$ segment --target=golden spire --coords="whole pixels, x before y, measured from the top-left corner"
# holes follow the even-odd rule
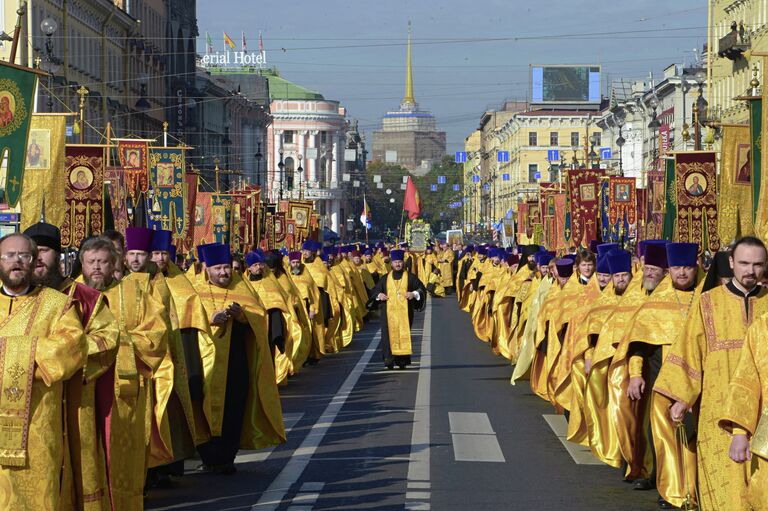
[[[415,101],[413,93],[413,81],[412,64],[411,41],[411,23],[409,20],[408,25],[408,32],[407,55],[406,84],[405,96],[402,103],[415,104]]]

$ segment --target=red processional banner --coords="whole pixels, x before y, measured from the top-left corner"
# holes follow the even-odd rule
[[[519,203],[518,206],[518,217],[517,234],[522,235],[527,235],[528,217],[528,203]]]
[[[197,246],[202,244],[213,243],[215,240],[213,229],[213,223],[211,219],[212,211],[212,192],[202,192],[198,191],[196,194],[196,200],[194,214],[194,238],[193,245]]]
[[[89,145],[66,145],[65,162],[65,181],[63,185],[67,210],[66,216],[61,228],[61,239],[63,247],[79,247],[81,242],[88,236],[101,234],[103,230],[103,190],[105,154],[105,146]]]
[[[571,227],[570,238],[572,244],[589,246],[589,242],[597,239],[597,217],[599,210],[599,196],[600,180],[604,173],[602,169],[581,169],[568,169],[568,191],[570,198],[570,223]]]
[[[609,178],[609,220],[612,225],[622,220],[626,217],[627,223],[631,225],[636,223],[637,202],[636,191],[636,182],[635,178],[627,177],[612,177]]]
[[[124,233],[126,228],[129,224],[127,192],[124,169],[112,167],[105,170],[105,179],[112,209],[114,224],[114,228],[119,232]]]
[[[554,194],[554,209],[555,213],[554,218],[555,244],[551,246],[558,250],[563,250],[567,249],[569,245],[564,236],[565,228],[565,214],[567,198],[567,194],[563,193]]]
[[[195,245],[195,227],[197,224],[196,219],[198,184],[198,175],[188,171],[185,176],[185,188],[186,198],[185,225],[187,226],[186,235],[182,243],[184,251],[189,251],[193,249]]]
[[[680,242],[698,243],[701,250],[717,251],[720,246],[718,230],[716,163],[716,153],[707,151],[675,153],[675,176],[677,195],[677,237]]]
[[[136,197],[139,193],[148,191],[149,179],[148,168],[149,170],[148,142],[144,141],[120,140],[118,143],[118,151],[120,164],[125,170],[125,176],[127,189],[135,205]]]

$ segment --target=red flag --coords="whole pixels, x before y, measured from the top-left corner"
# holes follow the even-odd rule
[[[412,220],[418,218],[420,214],[422,205],[418,191],[410,176],[409,176],[407,181],[403,209],[408,212],[408,217]]]

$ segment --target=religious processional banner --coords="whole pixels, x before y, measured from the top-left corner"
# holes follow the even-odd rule
[[[231,198],[232,203],[231,210],[231,234],[231,246],[234,251],[247,251],[246,237],[248,219],[246,214],[248,199],[247,191],[239,190],[232,193]]]
[[[605,243],[618,241],[618,229],[615,229],[609,218],[610,214],[610,184],[608,178],[602,178],[600,185],[600,240]]]
[[[597,215],[599,207],[599,193],[600,179],[604,173],[601,169],[568,169],[568,183],[570,198],[570,233],[566,230],[566,235],[570,234],[571,244],[589,246],[589,241],[597,239]]]
[[[768,137],[763,137],[763,120],[768,118],[768,90],[765,85],[768,78],[768,59],[762,57],[762,97],[749,101],[750,115],[750,142],[751,146],[750,157],[752,169],[752,195],[754,232],[756,236],[763,238],[768,232],[768,206],[765,200],[760,200],[768,192],[768,188],[762,177],[762,168],[768,168],[768,148],[763,144],[768,144]]]
[[[677,188],[676,183],[675,160],[674,156],[664,159],[664,202],[664,219],[662,227],[662,239],[671,240],[675,239],[676,233],[677,205]]]
[[[688,242],[698,243],[701,251],[708,249],[713,253],[719,249],[717,198],[716,163],[716,153],[701,151],[675,153],[675,182],[677,193],[677,241]]]
[[[522,236],[524,235],[528,237],[527,229],[528,225],[528,203],[519,203],[518,206],[518,222],[517,229],[518,239],[518,243],[522,243]]]
[[[185,195],[186,184],[184,167],[185,163],[184,149],[178,148],[160,147],[162,148],[151,148],[149,153],[150,175],[150,187],[154,192],[152,213],[149,222],[150,229],[172,230],[175,239],[183,239],[186,234],[185,216],[186,212]],[[159,203],[159,211],[156,211],[156,203]]]
[[[313,203],[310,201],[291,201],[288,207],[288,218],[295,221],[297,240],[303,240],[308,236],[310,227],[310,219],[313,209]]]
[[[211,216],[210,220],[213,227],[214,242],[222,244],[230,244],[231,212],[232,201],[230,196],[226,194],[214,193],[211,196]]]
[[[22,192],[23,180],[28,139],[32,117],[33,103],[33,97],[37,82],[37,72],[31,69],[0,61],[0,159],[4,154],[7,159],[7,166],[5,178],[5,200],[11,208],[17,206]]]
[[[149,157],[149,149],[147,141],[135,140],[118,140],[118,152],[120,164],[125,170],[125,178],[127,190],[135,205],[137,202],[137,198],[140,193],[146,193],[149,188],[149,175],[148,171]]]
[[[555,242],[554,247],[559,250],[564,250],[568,248],[569,244],[564,237],[565,229],[565,214],[567,198],[567,194],[563,193],[554,194],[554,209],[555,213],[554,218],[554,222]]]
[[[634,228],[637,240],[646,239],[644,230],[648,216],[648,188],[635,188],[637,202],[636,221],[635,225],[630,227],[630,233]]]
[[[617,223],[626,218],[629,224],[636,224],[637,200],[635,186],[636,181],[635,178],[619,177],[611,176],[609,179],[609,193],[610,197],[609,212],[609,221],[612,225]]]
[[[265,250],[270,250],[275,248],[275,219],[273,213],[267,212],[265,218],[265,235],[262,241],[262,245]]]
[[[750,133],[750,125],[724,125],[722,129],[722,135],[720,175],[720,192],[718,196],[718,232],[721,242],[729,243],[741,235],[750,235],[754,233],[752,197],[752,171]]]
[[[542,220],[543,240],[545,245],[549,247],[554,247],[556,235],[555,230],[555,211],[554,196],[558,190],[558,183],[550,183],[540,183],[539,194],[539,206],[541,213]]]
[[[198,191],[196,194],[196,201],[194,215],[194,238],[193,245],[196,246],[203,244],[213,243],[215,239],[213,231],[213,225],[211,221],[212,211],[212,202],[213,192],[204,192]]]
[[[274,226],[274,244],[272,248],[277,249],[284,247],[287,233],[287,212],[281,211],[275,214],[273,218]]]
[[[195,238],[196,220],[198,180],[199,176],[195,173],[189,172],[185,174],[185,198],[186,202],[185,213],[185,217],[186,233],[182,243],[182,248],[186,251],[192,250],[195,246]]]
[[[105,182],[112,209],[114,228],[120,232],[124,233],[129,224],[128,207],[128,197],[125,179],[125,172],[123,168],[110,167],[105,170]]]
[[[526,233],[529,238],[535,237],[535,233],[537,229],[537,225],[540,229],[541,225],[541,216],[540,205],[538,200],[532,200],[528,202],[528,211],[527,220]]]
[[[658,239],[662,238],[665,204],[666,200],[665,193],[664,170],[650,170],[648,173],[648,186],[647,199],[649,212],[645,217],[651,220],[646,223],[644,235],[646,239]]]
[[[21,196],[21,217],[20,227],[22,231],[41,220],[43,216],[48,223],[59,226],[63,224],[67,208],[64,196],[61,192],[61,184],[64,180],[65,141],[67,116],[59,114],[33,114],[26,149],[26,159]],[[41,211],[44,204],[45,212]]]
[[[261,190],[259,186],[250,186],[246,188],[248,193],[246,203],[246,209],[244,213],[246,221],[245,244],[250,247],[256,247],[259,241],[260,232],[261,210]]]
[[[62,247],[77,247],[86,237],[100,234],[103,229],[103,203],[104,157],[105,147],[100,145],[67,145],[65,158],[64,193],[67,209],[66,215],[61,227]]]

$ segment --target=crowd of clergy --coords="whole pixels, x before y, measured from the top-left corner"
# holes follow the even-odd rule
[[[697,244],[653,240],[641,241],[631,252],[614,243],[596,244],[560,256],[534,244],[511,250],[486,245],[461,247],[454,285],[461,309],[470,314],[476,337],[513,365],[511,383],[526,385],[567,419],[567,441],[588,447],[596,458],[613,467],[631,489],[658,492],[658,507],[713,511],[768,510],[768,297],[765,244],[759,239],[745,236],[705,261]]]
[[[430,293],[444,293],[454,273],[446,269],[449,281],[439,278],[441,261],[432,250],[417,257],[389,245],[329,247],[307,240],[298,252],[258,251],[232,255],[229,245],[205,244],[184,257],[176,254],[171,232],[128,227],[124,235],[114,230],[83,241],[75,259],[62,254],[60,229],[43,222],[0,240],[0,510],[142,510],[151,487],[173,487],[187,459],[199,470],[225,476],[235,473],[237,451],[268,448],[286,442],[279,390],[301,371],[346,348],[371,314],[380,314],[383,324],[383,361],[390,370],[410,363],[410,324]]]

